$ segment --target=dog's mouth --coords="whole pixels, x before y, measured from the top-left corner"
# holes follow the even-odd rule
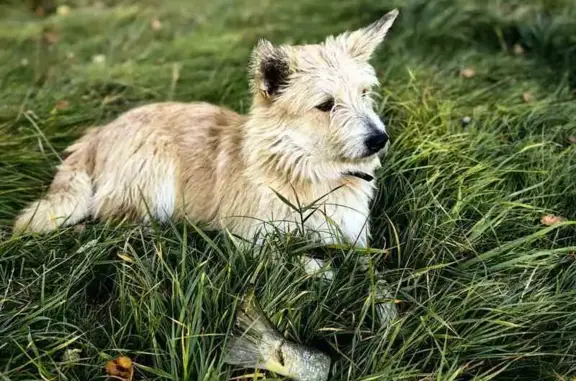
[[[356,177],[363,180],[367,182],[370,182],[374,180],[374,176],[371,175],[365,172],[359,171],[347,171],[343,173],[345,174],[343,175],[348,176]]]

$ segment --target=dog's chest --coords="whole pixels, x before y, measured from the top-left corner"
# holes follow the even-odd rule
[[[374,194],[374,187],[372,183],[361,179],[354,178],[348,180],[338,189],[328,196],[325,205],[326,213],[330,219],[336,223],[344,236],[349,240],[356,241],[364,246],[366,243],[369,220],[370,204]]]
[[[281,218],[285,221],[290,220],[297,224],[304,218],[306,228],[316,233],[320,233],[323,241],[330,243],[337,241],[337,236],[342,236],[347,240],[363,245],[367,244],[370,203],[374,194],[374,183],[358,178],[351,178],[341,182],[320,185],[301,193],[298,197],[290,197],[283,193],[281,198],[276,193],[268,195],[275,201],[263,203],[273,207],[268,207],[262,211],[266,220]],[[293,205],[288,206],[287,200]],[[301,211],[295,211],[295,207]]]

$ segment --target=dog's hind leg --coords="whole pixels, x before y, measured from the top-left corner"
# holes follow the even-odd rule
[[[30,204],[16,219],[13,230],[15,234],[30,232],[42,233],[54,230],[61,226],[74,225],[90,215],[93,190],[89,164],[89,136],[69,148],[70,154],[59,167],[47,194],[42,198]]]

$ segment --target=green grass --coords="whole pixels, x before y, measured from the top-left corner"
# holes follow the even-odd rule
[[[223,380],[252,374],[222,365],[221,348],[232,325],[238,295],[253,281],[260,301],[270,318],[291,340],[323,346],[334,356],[333,380],[569,380],[576,376],[576,150],[569,137],[576,136],[576,4],[570,0],[511,1],[483,0],[236,0],[100,1],[70,0],[71,14],[39,19],[16,0],[0,3],[0,380],[92,380],[103,378],[105,360],[123,353],[136,360],[138,380]],[[310,279],[297,264],[296,254],[318,250],[286,236],[259,248],[259,257],[235,249],[222,234],[203,235],[187,224],[149,228],[88,223],[83,230],[71,228],[46,236],[10,237],[10,225],[20,207],[43,193],[59,161],[58,154],[88,126],[99,125],[135,105],[161,100],[206,100],[246,112],[250,103],[245,68],[252,44],[262,35],[276,42],[314,42],[329,34],[365,25],[397,5],[402,13],[374,62],[382,82],[380,111],[388,125],[394,143],[379,176],[380,191],[374,207],[374,247],[388,249],[388,254],[373,259],[392,285],[402,314],[390,329],[377,327],[368,291],[373,280],[356,269],[353,251],[332,252],[338,273],[333,283]],[[539,220],[545,214],[561,215],[566,221],[547,228]],[[71,349],[82,349],[79,362],[66,361],[62,354]],[[477,75],[468,79],[457,76],[460,69],[471,66]],[[44,27],[52,32],[53,45],[41,41]],[[525,54],[513,55],[513,44],[522,44]],[[94,63],[93,55],[106,55],[105,64]],[[150,25],[155,17],[163,23],[157,32]],[[271,258],[279,254],[286,259],[281,266]],[[528,91],[534,98],[529,104],[521,96]],[[69,107],[56,109],[58,101],[69,101]],[[471,116],[471,123],[463,126],[461,118]]]

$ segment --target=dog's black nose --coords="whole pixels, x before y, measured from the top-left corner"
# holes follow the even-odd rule
[[[365,145],[370,154],[376,153],[382,149],[386,144],[389,140],[389,136],[383,132],[376,132],[369,135],[365,141]]]

